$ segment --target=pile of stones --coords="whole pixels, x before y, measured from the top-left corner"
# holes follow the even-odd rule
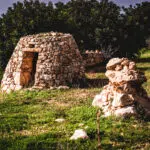
[[[26,36],[21,38],[17,45],[7,66],[1,83],[2,91],[11,92],[9,91],[19,90],[25,87],[28,87],[33,81],[33,87],[42,89],[43,88],[47,88],[63,86],[68,86],[72,84],[76,80],[84,78],[85,75],[84,70],[84,66],[82,57],[79,52],[78,47],[72,35],[60,33],[51,32],[49,33],[44,33],[33,35]],[[35,60],[35,55],[36,57],[37,60]],[[36,61],[36,64],[33,62]]]
[[[95,66],[96,65],[102,63],[100,62],[104,62],[104,57],[101,51],[97,50],[93,51],[94,50],[86,50],[85,53],[82,54],[83,59],[85,67]]]
[[[106,76],[108,77],[109,81],[108,85],[104,86],[103,90],[102,91],[99,95],[96,95],[93,101],[92,105],[100,107],[103,110],[104,116],[108,116],[112,115],[119,116],[128,116],[132,115],[136,116],[142,113],[147,114],[145,115],[150,115],[150,99],[147,94],[147,93],[142,86],[143,83],[146,82],[146,78],[144,74],[136,69],[136,65],[135,62],[131,61],[126,58],[112,58],[108,63],[106,67],[107,71],[106,72]]]

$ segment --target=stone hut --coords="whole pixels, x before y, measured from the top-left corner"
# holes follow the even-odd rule
[[[69,34],[51,32],[49,33],[44,33],[22,37],[18,43],[11,57],[7,66],[1,83],[2,91],[11,92],[9,91],[19,90],[25,87],[44,88],[56,87],[61,86],[67,86],[73,84],[73,82],[82,79],[84,76],[84,68],[83,61],[74,38]]]

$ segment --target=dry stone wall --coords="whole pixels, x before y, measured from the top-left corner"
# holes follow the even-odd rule
[[[94,66],[98,64],[99,64],[104,61],[104,58],[102,52],[101,52],[98,50],[95,51],[91,50],[89,51],[88,49],[86,52],[82,54],[83,60],[86,68],[87,67]]]
[[[27,87],[31,84],[35,88],[48,88],[53,87],[64,86],[72,84],[74,80],[76,80],[84,78],[84,68],[83,61],[77,46],[76,42],[70,34],[66,34],[51,32],[49,33],[44,33],[35,35],[31,35],[21,38],[17,45],[7,66],[1,83],[2,90],[8,92],[22,89],[23,87]]]

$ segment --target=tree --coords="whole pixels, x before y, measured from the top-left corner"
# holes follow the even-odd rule
[[[107,56],[111,57],[115,56],[128,57],[132,57],[138,54],[138,50],[146,45],[145,40],[150,34],[150,2],[145,2],[138,4],[134,7],[130,6],[129,8],[123,8],[124,14],[120,14],[120,7],[111,1],[107,0],[103,0],[99,1],[95,0],[72,0],[65,4],[61,2],[56,3],[54,8],[52,3],[50,2],[46,4],[37,0],[24,0],[22,4],[21,2],[14,3],[12,7],[8,8],[7,13],[2,15],[0,19],[0,67],[4,69],[11,55],[16,44],[21,36],[43,32],[48,32],[53,31],[67,33],[71,33],[74,37],[78,45],[81,52],[87,49],[101,49]]]
[[[150,3],[148,2],[143,2],[142,4],[138,4],[134,7],[130,6],[129,8],[123,8],[125,13],[126,14],[122,15],[122,19],[120,24],[122,28],[120,28],[120,42],[119,40],[122,56],[132,57],[138,55],[139,49],[140,49],[146,46],[146,40],[150,34]]]
[[[95,19],[97,21],[95,30],[96,42],[98,48],[103,47],[108,47],[110,45],[115,45],[116,42],[118,37],[117,38],[118,34],[117,26],[119,26],[120,9],[117,5],[112,2],[110,2],[107,0],[102,0],[99,6],[99,7],[97,15]]]
[[[60,18],[64,21],[61,21],[62,25],[62,27],[61,31],[64,31],[65,28],[68,32],[73,34],[81,50],[86,49],[92,49],[101,48],[101,45],[107,45],[108,43],[114,41],[109,39],[114,39],[116,38],[112,38],[115,34],[115,29],[117,24],[118,18],[119,20],[120,9],[117,5],[112,2],[110,2],[107,0],[101,0],[103,1],[99,2],[96,0],[87,0],[89,1],[84,0],[80,0],[76,1],[77,0],[71,0],[65,5],[61,3],[56,3],[56,8],[57,14],[60,16],[56,18]]]
[[[36,1],[30,0],[31,1],[24,0],[24,2],[23,3],[19,2],[13,4],[13,7],[8,8],[7,14],[3,14],[0,23],[1,28],[0,33],[1,33],[0,38],[0,66],[4,69],[9,59],[16,44],[21,36],[24,36],[29,34],[33,34],[41,32],[47,32],[52,30],[53,28],[54,18],[54,10],[53,6],[51,2],[47,5],[44,3],[38,1],[40,0],[34,0]]]

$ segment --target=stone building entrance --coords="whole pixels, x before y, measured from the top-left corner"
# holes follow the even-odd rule
[[[23,57],[23,59],[21,67],[21,79],[20,81],[22,86],[25,87],[29,87],[34,85],[35,80],[36,66],[38,58],[38,53],[36,52],[29,52],[25,51]]]
[[[19,90],[23,88],[30,87],[42,89],[47,88],[63,86],[72,86],[74,79],[79,80],[85,77],[83,60],[76,43],[72,35],[54,32],[44,33],[33,35],[29,35],[20,39],[8,63],[1,83],[1,87],[2,91],[9,93],[9,92]]]

